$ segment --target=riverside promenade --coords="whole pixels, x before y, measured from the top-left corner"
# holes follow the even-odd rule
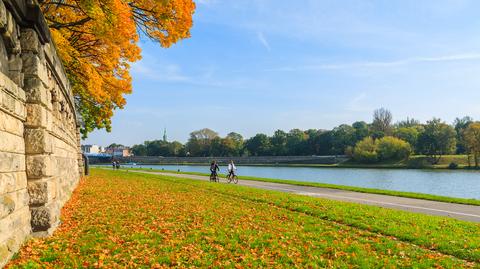
[[[238,185],[255,188],[269,190],[328,199],[376,206],[393,209],[430,215],[437,216],[449,217],[461,220],[480,223],[480,206],[459,204],[401,197],[366,193],[326,188],[302,186],[249,180],[240,180]],[[129,172],[153,174],[174,177],[189,179],[208,181],[209,177],[187,174],[179,174],[163,172],[153,172],[147,171],[129,170]]]

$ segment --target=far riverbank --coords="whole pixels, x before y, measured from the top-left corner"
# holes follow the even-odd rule
[[[202,166],[209,165],[212,160],[216,160],[221,165],[225,165],[232,160],[239,165],[243,165],[264,167],[296,167],[339,168],[391,169],[450,169],[477,170],[473,165],[473,163],[469,164],[467,155],[446,155],[441,158],[438,164],[432,165],[429,161],[429,157],[422,155],[415,155],[406,160],[394,161],[389,161],[371,164],[365,164],[356,162],[350,159],[346,156],[266,156],[260,157],[256,156],[242,157],[171,157],[137,156],[114,158],[118,161],[123,164],[154,165],[183,165]],[[112,162],[112,158],[102,158],[90,157],[90,164],[108,164]]]

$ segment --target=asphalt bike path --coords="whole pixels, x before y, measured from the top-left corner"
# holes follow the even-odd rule
[[[286,184],[247,180],[239,180],[238,185],[260,189],[271,190],[308,196],[355,203],[362,204],[371,205],[388,208],[437,216],[444,216],[466,221],[476,222],[480,223],[480,206],[450,203],[410,198],[357,192],[344,190],[316,187],[302,186]],[[129,170],[129,172],[145,173],[173,177],[198,180],[209,181],[209,177],[203,176],[184,174],[179,174],[164,172]],[[226,182],[226,179],[221,178],[221,181]]]

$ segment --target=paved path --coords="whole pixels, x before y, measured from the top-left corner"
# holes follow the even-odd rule
[[[342,201],[352,202],[362,204],[372,205],[412,212],[422,213],[430,215],[441,216],[445,216],[462,220],[480,223],[480,206],[458,204],[441,202],[418,199],[400,197],[384,195],[364,193],[343,190],[315,187],[301,186],[285,184],[246,180],[239,180],[239,185],[262,189],[279,191],[283,192]],[[202,176],[161,172],[138,171],[128,170],[131,172],[135,172],[162,175],[174,177],[201,180],[208,181],[209,177]]]

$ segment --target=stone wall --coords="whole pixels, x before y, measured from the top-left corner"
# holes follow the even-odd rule
[[[47,27],[35,1],[19,0],[0,0],[0,87],[0,267],[17,251],[20,246],[31,234],[42,236],[51,234],[60,221],[60,210],[79,181],[82,164],[80,150],[80,138],[74,101],[69,84]]]

